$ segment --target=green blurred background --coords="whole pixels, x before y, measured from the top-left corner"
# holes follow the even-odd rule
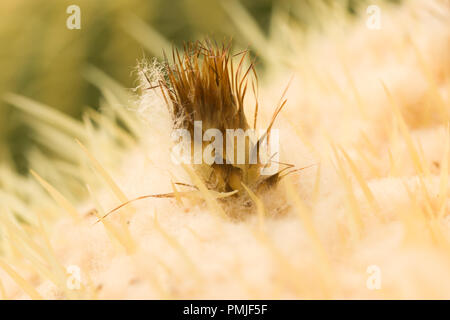
[[[85,108],[98,106],[100,92],[84,77],[84,70],[89,66],[95,66],[127,87],[134,87],[136,83],[132,72],[138,61],[144,56],[151,57],[160,44],[156,41],[153,50],[138,41],[139,35],[133,34],[133,25],[142,26],[141,21],[150,26],[164,37],[166,44],[179,44],[186,40],[202,38],[206,35],[219,39],[232,36],[234,41],[239,42],[244,46],[249,45],[239,36],[239,32],[230,21],[223,6],[228,4],[226,0],[35,0],[1,0],[0,5],[0,41],[1,45],[0,62],[0,97],[9,91],[26,96],[60,110],[74,117],[79,117]],[[21,172],[25,172],[27,167],[26,151],[32,140],[30,131],[22,120],[24,114],[5,103],[2,98],[0,102],[0,163],[9,163]],[[241,0],[240,2],[252,16],[263,31],[267,33],[271,14],[275,5],[288,8],[293,5],[304,7],[303,14],[295,16],[296,23],[307,27],[311,20],[311,10],[317,2],[328,3],[333,1],[319,0]],[[77,4],[81,9],[81,30],[69,30],[66,26],[66,21],[69,16],[66,12],[67,6]],[[350,14],[361,1],[342,0]]]

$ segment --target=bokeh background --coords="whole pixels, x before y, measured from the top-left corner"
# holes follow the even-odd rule
[[[230,19],[228,7],[233,3],[229,0],[59,0],[2,0],[0,4],[0,70],[0,98],[8,91],[23,95],[62,111],[74,117],[80,117],[86,107],[97,108],[100,92],[86,78],[86,69],[95,66],[130,89],[136,85],[132,72],[139,59],[159,55],[173,44],[178,45],[184,41],[198,39],[207,36],[217,39],[231,38],[242,47],[253,46],[241,36],[241,32]],[[0,99],[0,164],[9,166],[23,173],[27,171],[26,152],[33,142],[31,129],[27,127],[23,114]],[[270,22],[273,12],[281,7],[286,8],[292,13],[288,18],[305,30],[320,27],[315,16],[318,7],[322,9],[336,1],[328,0],[240,0],[240,4],[245,7],[261,30],[270,34]],[[81,8],[81,30],[70,30],[66,28],[67,6],[75,4]],[[359,6],[365,5],[367,1],[340,0],[340,5],[346,8],[350,16],[358,11]],[[257,67],[265,68],[263,62]]]

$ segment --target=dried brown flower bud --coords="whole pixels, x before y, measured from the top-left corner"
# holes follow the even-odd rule
[[[223,147],[216,157],[216,161],[209,165],[204,163],[195,165],[195,169],[205,181],[208,187],[214,190],[223,192],[242,189],[242,183],[256,189],[263,185],[271,185],[278,180],[280,172],[270,176],[264,176],[260,174],[260,169],[266,165],[258,155],[262,141],[268,138],[274,119],[286,102],[281,103],[275,112],[271,123],[263,136],[259,138],[251,134],[244,134],[245,144],[245,162],[240,164],[236,159],[239,143],[236,136],[229,134],[228,129],[238,130],[242,133],[250,129],[244,110],[244,99],[247,92],[249,75],[254,74],[252,85],[254,93],[257,80],[253,62],[244,70],[244,62],[248,52],[245,51],[233,56],[230,52],[230,45],[218,45],[207,40],[203,42],[193,42],[185,44],[182,54],[175,48],[172,53],[172,62],[165,58],[165,80],[160,82],[160,87],[173,120],[174,129],[186,129],[193,138],[195,134],[195,121],[201,121],[202,125],[201,132],[202,137],[208,129],[218,129],[224,138]],[[255,128],[258,109],[258,104],[256,101],[253,130]],[[233,63],[233,58],[240,56],[237,66]],[[202,147],[206,146],[208,142],[201,141]],[[234,150],[224,147],[232,145]],[[190,145],[195,148],[193,140]]]

